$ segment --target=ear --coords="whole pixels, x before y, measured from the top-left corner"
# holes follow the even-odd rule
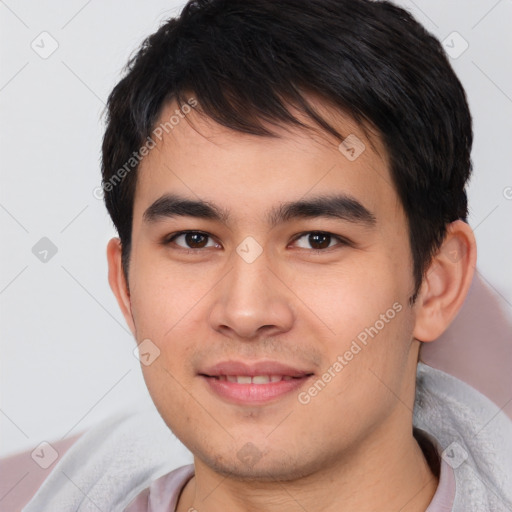
[[[108,274],[108,280],[111,288],[116,298],[123,315],[134,337],[136,332],[131,307],[130,293],[124,275],[122,264],[122,246],[119,238],[112,238],[109,242],[107,246]]]
[[[427,342],[437,339],[448,327],[462,306],[472,281],[475,269],[477,252],[475,238],[472,230],[469,225],[460,219],[448,225],[445,238],[437,253],[434,257],[424,278],[416,304],[416,318],[413,336],[420,341]]]

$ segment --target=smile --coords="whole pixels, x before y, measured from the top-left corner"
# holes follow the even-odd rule
[[[271,382],[278,382],[282,380],[288,381],[293,379],[302,378],[300,377],[294,377],[287,375],[265,375],[253,376],[253,377],[245,375],[235,376],[230,376],[220,375],[220,376],[213,377],[220,381],[224,381],[241,384],[267,384]]]

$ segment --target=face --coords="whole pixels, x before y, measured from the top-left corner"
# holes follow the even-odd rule
[[[142,368],[150,394],[165,422],[202,463],[221,473],[261,479],[293,479],[331,467],[369,443],[411,427],[411,412],[401,402],[412,403],[418,343],[413,341],[414,311],[407,302],[413,290],[412,266],[406,218],[392,184],[384,149],[376,136],[370,141],[351,120],[338,118],[340,133],[355,135],[366,146],[363,152],[353,136],[339,150],[339,141],[302,130],[275,129],[279,138],[253,136],[232,131],[191,112],[163,136],[140,164],[135,198],[129,280],[132,324],[137,343],[145,342],[157,359]],[[171,104],[162,112],[162,123],[169,119],[178,106]]]

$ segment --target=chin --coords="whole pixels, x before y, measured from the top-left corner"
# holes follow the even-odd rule
[[[218,474],[234,480],[260,482],[278,482],[294,481],[308,476],[318,471],[324,464],[319,461],[308,461],[290,457],[281,451],[261,453],[256,446],[247,442],[235,455],[229,454],[210,456],[199,456],[203,463]]]

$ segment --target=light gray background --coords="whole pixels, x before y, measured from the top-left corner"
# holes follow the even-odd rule
[[[166,18],[178,11],[183,2],[118,0],[30,1],[0,0],[0,134],[1,168],[0,221],[2,231],[0,286],[1,329],[0,404],[0,456],[37,446],[42,440],[53,441],[79,432],[133,401],[149,401],[137,359],[132,352],[135,345],[108,285],[105,249],[108,239],[116,234],[102,202],[92,195],[100,180],[99,158],[103,125],[101,114],[105,102],[131,52]],[[425,27],[443,41],[456,30],[470,46],[452,62],[467,91],[475,125],[474,174],[469,188],[471,221],[479,246],[478,271],[500,296],[507,312],[512,313],[512,173],[512,77],[511,54],[512,0],[462,0],[449,2],[442,0],[404,0],[399,3],[411,11]],[[31,251],[40,238],[49,237],[59,251],[44,264]],[[44,60],[32,49],[31,42],[48,50],[51,42],[42,32],[46,31],[59,43],[56,51]],[[456,35],[447,39],[452,52],[459,52],[465,43]]]

